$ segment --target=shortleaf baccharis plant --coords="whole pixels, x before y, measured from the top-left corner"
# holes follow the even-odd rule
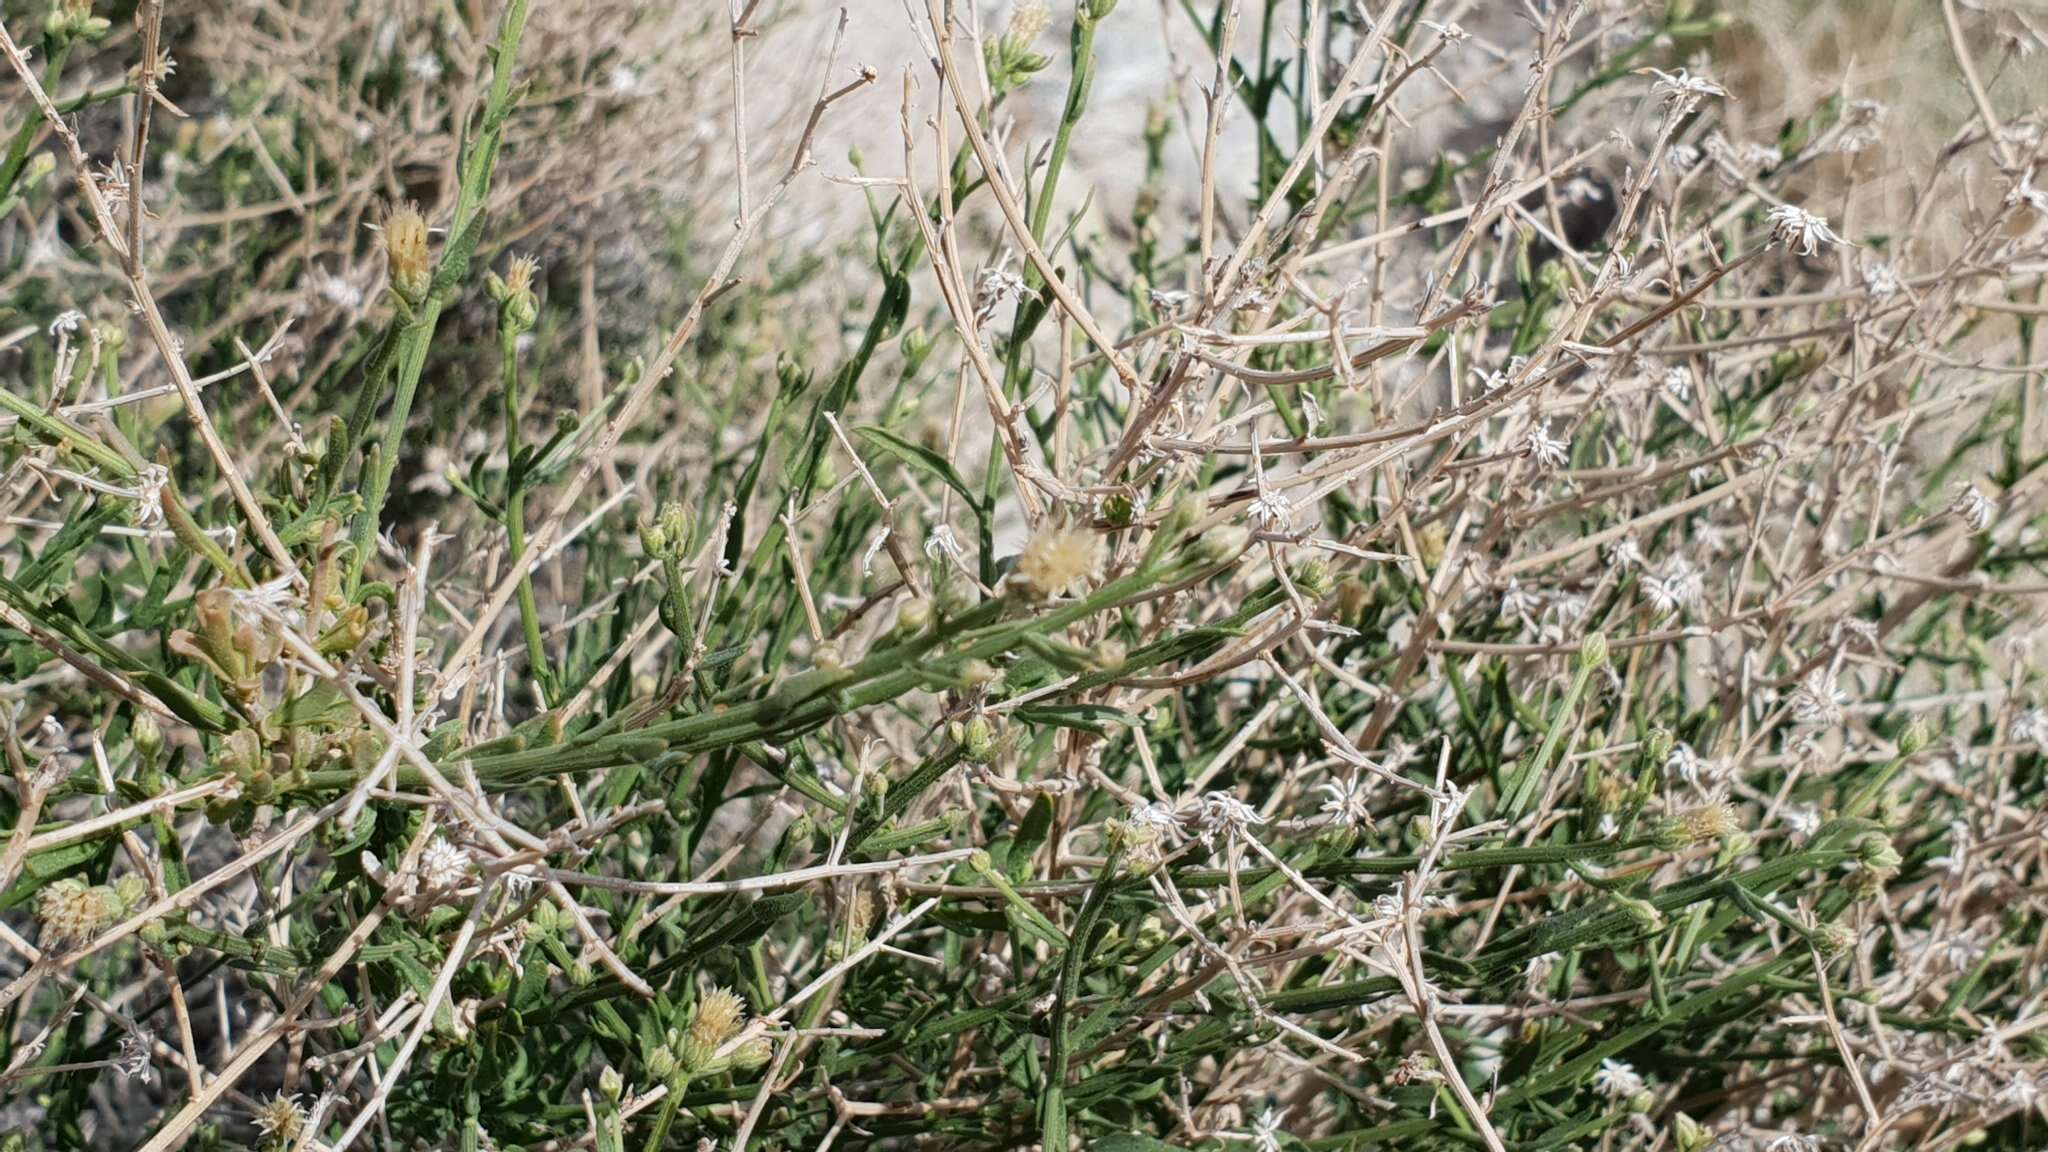
[[[166,4],[0,3],[0,762],[0,1149],[826,1150],[1893,1149],[2038,1145],[2048,1064],[2043,902],[2048,697],[2033,648],[2044,581],[2047,181],[2035,23],[1995,5],[1931,4],[1839,23],[1843,64],[1798,77],[1770,6],[1650,0],[1542,4],[928,1],[871,10],[804,3]]]

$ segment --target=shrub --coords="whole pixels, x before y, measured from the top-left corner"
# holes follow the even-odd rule
[[[2032,25],[1943,2],[1938,55],[1915,63],[1956,97],[1951,122],[1905,123],[1850,82],[1816,102],[1740,100],[1773,46],[1739,15],[1685,3],[1186,5],[910,5],[904,74],[846,63],[895,14],[540,4],[172,7],[3,9],[12,137],[0,174],[5,422],[0,637],[11,795],[0,801],[4,1148],[955,1148],[1226,1149],[2011,1146],[2035,1134],[2041,1087],[2043,711],[2028,649],[2041,582],[2042,115],[2015,112]],[[1105,69],[1171,97],[1139,116],[1105,101]]]

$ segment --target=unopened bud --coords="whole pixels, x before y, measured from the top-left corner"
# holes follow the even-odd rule
[[[992,727],[986,717],[977,714],[964,723],[958,740],[968,761],[979,764],[986,764],[994,759],[997,750],[995,737]]]
[[[1244,551],[1250,539],[1248,531],[1240,525],[1224,525],[1211,530],[1196,540],[1192,553],[1198,561],[1205,564],[1219,563],[1234,558]]]
[[[407,203],[393,210],[385,222],[383,236],[387,256],[389,280],[393,291],[409,304],[417,305],[425,298],[431,282],[427,224],[417,207]]]
[[[1901,756],[1911,756],[1925,748],[1929,742],[1930,736],[1929,728],[1924,717],[1915,716],[1907,723],[1898,740],[1898,748]]]
[[[1581,642],[1579,653],[1579,660],[1582,668],[1597,670],[1605,667],[1609,660],[1609,644],[1605,634],[1596,632],[1587,635]]]
[[[1895,873],[1902,863],[1902,857],[1893,845],[1889,837],[1881,833],[1873,832],[1864,835],[1855,844],[1859,862],[1870,870]]]
[[[154,716],[146,712],[140,712],[131,726],[131,739],[139,757],[146,766],[154,764],[162,752],[164,742],[162,730]]]

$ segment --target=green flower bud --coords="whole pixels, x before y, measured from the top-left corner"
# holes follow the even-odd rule
[[[112,884],[111,889],[116,902],[112,912],[114,918],[126,917],[146,904],[148,893],[147,886],[143,878],[137,875],[129,874],[121,877]]]
[[[1137,948],[1147,951],[1155,950],[1166,943],[1170,936],[1161,918],[1156,915],[1147,915],[1140,921],[1133,941]]]
[[[1859,838],[1855,844],[1859,862],[1869,869],[1882,872],[1896,872],[1902,863],[1902,857],[1893,845],[1889,837],[1881,833],[1871,832]]]
[[[773,1045],[767,1036],[754,1036],[741,1044],[730,1056],[731,1065],[739,1071],[749,1073],[757,1071],[768,1063],[773,1054]]]
[[[1715,1142],[1714,1133],[1683,1113],[1679,1113],[1673,1122],[1673,1145],[1676,1152],[1706,1152]]]
[[[366,605],[354,604],[343,610],[338,616],[334,624],[321,634],[316,643],[316,649],[324,655],[332,655],[351,652],[367,637],[369,629],[369,615]]]
[[[1649,902],[1635,898],[1617,895],[1616,902],[1635,924],[1640,929],[1645,932],[1659,932],[1665,927],[1665,919],[1659,910]]]
[[[48,152],[40,152],[30,159],[19,179],[19,187],[24,190],[36,187],[53,173],[56,165],[55,156]]]
[[[667,1044],[657,1046],[647,1057],[645,1062],[648,1075],[655,1081],[667,1084],[677,1071],[677,1062],[673,1052]]]
[[[1313,558],[1302,565],[1292,578],[1297,588],[1304,596],[1319,599],[1330,591],[1332,583],[1330,569],[1327,563],[1319,558]]]
[[[984,765],[994,760],[998,748],[993,730],[986,717],[976,714],[962,725],[962,731],[958,741],[968,762]]]
[[[1815,933],[1814,944],[1824,957],[1834,957],[1845,953],[1855,947],[1859,936],[1854,928],[1837,920],[1824,925]]]
[[[1232,559],[1242,553],[1250,540],[1249,532],[1240,525],[1225,525],[1211,530],[1198,539],[1192,549],[1192,555],[1199,562],[1205,564],[1216,564]]]
[[[1128,655],[1127,645],[1114,639],[1105,638],[1092,647],[1088,655],[1088,661],[1095,669],[1103,671],[1116,671],[1122,667]]]
[[[1609,662],[1609,643],[1604,634],[1596,632],[1588,635],[1582,640],[1579,652],[1579,661],[1582,668],[1593,670],[1604,668]]]
[[[162,729],[154,716],[147,712],[140,712],[131,725],[130,734],[139,759],[145,768],[153,767],[161,754],[164,744]]]
[[[1916,716],[1909,721],[1898,740],[1898,748],[1901,756],[1912,756],[1926,747],[1930,738],[1929,727],[1924,717]]]
[[[903,636],[914,636],[924,631],[930,624],[933,618],[932,604],[928,598],[915,597],[903,603],[899,608],[896,620],[896,631]]]
[[[1645,743],[1645,758],[1654,765],[1661,765],[1668,759],[1676,744],[1675,736],[1667,729],[1657,728],[1652,730]]]
[[[669,539],[665,530],[657,520],[641,526],[639,531],[643,552],[648,556],[653,557],[663,555],[668,549]]]
[[[1166,516],[1155,529],[1155,538],[1169,540],[1174,539],[1190,531],[1200,520],[1206,509],[1206,503],[1198,496],[1187,494],[1175,501]]]
[[[1872,899],[1881,894],[1892,877],[1895,873],[1885,870],[1858,867],[1852,870],[1847,877],[1846,886],[1852,897],[1859,901]]]
[[[500,303],[500,325],[503,332],[516,336],[531,330],[537,321],[538,309],[537,298],[531,286],[538,265],[530,256],[515,259],[506,278],[500,281],[493,275],[487,285],[494,299]]]
[[[675,1057],[678,1068],[683,1074],[694,1075],[708,1071],[713,1064],[717,1045],[694,1034],[685,1034],[678,1038],[675,1049]]]
[[[663,505],[659,513],[658,522],[671,549],[681,549],[687,547],[692,531],[692,520],[685,506],[681,502],[672,501]]]
[[[623,1079],[615,1068],[606,1066],[599,1077],[599,1090],[604,1099],[615,1104],[622,1098],[624,1090]]]

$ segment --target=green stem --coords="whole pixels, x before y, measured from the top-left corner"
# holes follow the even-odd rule
[[[644,1147],[646,1152],[660,1152],[679,1109],[686,1080],[679,1080],[669,1084],[654,1126]]]
[[[521,458],[517,340],[517,332],[507,325],[500,332],[503,361],[503,408],[508,466],[504,521],[507,528],[511,561],[519,568],[525,553],[524,505],[527,487],[524,462]],[[549,706],[556,704],[556,680],[546,654],[530,573],[519,581],[517,596],[531,672]]]
[[[1057,994],[1050,1019],[1050,1050],[1041,1102],[1042,1149],[1065,1149],[1070,1141],[1064,1091],[1071,1056],[1068,1029],[1073,1006],[1080,993],[1080,979],[1087,959],[1088,941],[1100,916],[1122,853],[1121,841],[1112,842],[1106,859],[1084,901],[1059,970]]]
[[[110,480],[127,481],[136,477],[136,470],[129,462],[83,429],[62,417],[48,413],[38,406],[6,389],[0,389],[0,406],[50,440],[69,447],[108,472]]]
[[[372,552],[384,505],[400,455],[399,450],[440,311],[464,277],[478,238],[484,206],[511,101],[511,75],[527,14],[527,0],[510,0],[500,21],[498,39],[492,48],[493,78],[478,131],[465,158],[455,211],[447,243],[426,296],[420,303],[413,319],[398,334],[396,391],[382,438],[382,456],[368,473],[363,492],[364,503],[353,526],[348,585],[352,593],[360,585],[362,573]]]
[[[1091,3],[1085,1],[1076,5],[1070,41],[1072,66],[1062,118],[1057,128],[1047,162],[1044,178],[1033,206],[1029,224],[1033,240],[1043,244],[1057,186],[1075,127],[1085,111],[1094,71],[1093,50],[1096,29],[1100,18],[1093,12]],[[1038,278],[1035,269],[1027,273],[1027,284],[1037,286]]]
[[[9,198],[25,164],[38,127],[43,123],[43,117],[37,110],[29,108],[11,142],[3,165],[0,165],[0,203]],[[61,77],[62,70],[72,44],[68,40],[51,52],[41,83],[45,92],[54,92]]]

